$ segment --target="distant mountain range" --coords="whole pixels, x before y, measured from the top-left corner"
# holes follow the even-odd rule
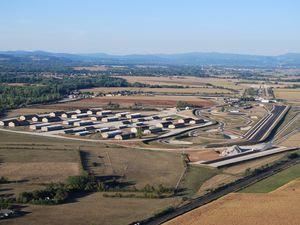
[[[274,56],[248,55],[244,54],[213,53],[205,53],[197,52],[193,53],[171,54],[149,54],[123,55],[125,56],[117,55],[112,55],[103,53],[85,54],[54,53],[42,51],[0,51],[0,63],[17,62],[31,62],[31,63],[43,61],[55,61],[68,63],[72,62],[73,63],[79,62],[83,63],[106,64],[143,64],[188,65],[203,65],[236,66],[246,66],[269,67],[295,67],[300,68],[300,53],[290,53],[282,55]]]

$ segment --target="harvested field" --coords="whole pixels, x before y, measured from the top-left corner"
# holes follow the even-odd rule
[[[264,165],[269,164],[284,157],[286,153],[281,153],[283,154],[278,154],[271,156],[249,161],[236,165],[231,166],[223,169],[223,172],[231,174],[241,174],[245,172],[245,170],[249,168],[254,169],[260,167]]]
[[[192,94],[228,94],[232,93],[230,90],[217,88],[208,87],[204,87],[198,88],[200,87],[190,88],[145,88],[125,87],[112,87],[110,88],[101,87],[97,88],[82,89],[79,91],[86,92],[95,92],[108,93],[126,91],[138,92],[155,93],[165,93]]]
[[[276,89],[274,90],[275,94],[275,97],[281,99],[286,100],[290,102],[300,102],[300,97],[299,92],[300,90],[298,89]]]
[[[206,193],[211,189],[215,189],[216,187],[221,186],[225,184],[230,183],[240,178],[240,177],[227,174],[221,174],[217,175],[208,180],[203,183],[198,191],[198,194],[201,195],[205,194]]]
[[[159,211],[179,201],[175,199],[142,199],[120,198],[108,198],[102,197],[102,193],[96,193],[85,196],[78,196],[79,198],[71,199],[69,203],[55,206],[48,206],[34,205],[26,206],[23,210],[28,213],[27,215],[3,221],[5,225],[22,225],[26,224],[31,225],[77,225],[121,225],[126,224],[149,217],[154,213]]]
[[[36,162],[34,163],[0,163],[1,176],[7,177],[10,180],[30,180],[31,183],[44,183],[59,182],[63,182],[70,176],[80,175],[80,168],[79,163],[61,162]]]
[[[217,153],[213,150],[199,150],[197,151],[190,151],[188,152],[190,161],[192,162],[201,161],[211,160],[219,158],[219,154]]]
[[[295,225],[299,224],[300,216],[298,212],[300,205],[300,181],[297,180],[271,193],[265,194],[254,194],[238,193],[230,194],[220,199],[182,215],[164,224],[165,225],[236,225],[240,224],[245,225],[266,225],[270,224],[275,225]]]
[[[152,106],[160,106],[169,107],[176,106],[176,105],[178,101],[183,101],[189,103],[187,104],[191,104],[199,106],[212,106],[214,102],[207,100],[201,99],[196,97],[188,96],[189,97],[179,96],[125,96],[120,96],[114,97],[99,97],[91,99],[86,99],[79,101],[73,103],[77,104],[79,103],[84,105],[87,107],[95,107],[99,105],[108,104],[109,102],[116,103],[124,105],[140,104]],[[68,103],[71,104],[72,106],[72,103]]]
[[[148,77],[142,76],[120,76],[123,78],[127,80],[128,82],[133,83],[138,82],[153,85],[176,85],[180,86],[199,87],[204,87],[208,85],[206,84],[210,84],[227,88],[231,88],[237,90],[242,89],[239,85],[235,85],[236,79],[231,79],[209,78],[196,77],[188,76],[179,76],[181,77],[171,76]]]
[[[293,147],[298,146],[299,148],[300,144],[300,134],[299,132],[289,137],[284,142],[280,143],[280,145],[288,147]]]

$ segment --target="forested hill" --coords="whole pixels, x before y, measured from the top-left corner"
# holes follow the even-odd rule
[[[276,56],[249,55],[243,54],[211,53],[199,53],[167,54],[130,55],[112,55],[101,53],[87,54],[52,53],[40,51],[29,52],[27,51],[0,51],[0,69],[8,66],[12,64],[16,64],[20,66],[38,65],[51,68],[51,64],[57,67],[62,66],[68,66],[94,64],[154,64],[177,65],[209,65],[232,66],[275,67],[296,67],[300,68],[300,54],[292,53]]]

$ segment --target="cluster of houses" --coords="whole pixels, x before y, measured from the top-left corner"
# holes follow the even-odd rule
[[[167,117],[161,118],[157,115],[145,116],[140,113],[124,112],[114,112],[110,110],[103,110],[100,108],[94,108],[90,109],[78,109],[74,111],[57,111],[45,114],[41,114],[23,115],[19,117],[6,119],[0,121],[0,126],[16,127],[21,126],[27,126],[30,130],[44,132],[57,131],[61,131],[60,134],[80,136],[84,136],[99,133],[101,137],[105,139],[114,138],[118,140],[125,140],[133,138],[166,132],[166,129],[173,129],[186,127],[188,125],[204,123],[204,119],[184,118],[176,120],[171,117]],[[157,121],[157,123],[153,123],[153,121]]]

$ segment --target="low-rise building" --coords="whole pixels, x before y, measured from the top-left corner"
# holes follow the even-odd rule
[[[175,124],[171,124],[167,127],[171,129],[182,128],[186,126],[184,123],[173,123]]]
[[[76,122],[82,121],[79,119],[74,119],[70,120],[66,120],[62,122],[62,124],[67,125],[74,125],[75,121]]]
[[[78,114],[88,113],[86,112],[90,109],[82,108],[84,109],[78,109],[74,111]]]
[[[74,114],[70,117],[74,119],[81,118],[85,118],[89,116],[87,113],[80,113],[78,114]]]
[[[52,112],[48,115],[50,115],[50,117],[57,117],[62,116],[63,113],[64,115],[65,111],[54,111],[56,112]]]
[[[76,132],[75,135],[78,136],[85,136],[91,134],[91,132],[87,131],[83,131],[79,132]]]
[[[144,132],[142,133],[146,135],[159,133],[163,131],[163,129],[159,127],[150,127],[150,128],[143,131]]]
[[[101,119],[105,117],[102,116],[93,116],[89,118],[93,121],[100,121],[103,120]]]
[[[114,131],[106,132],[101,134],[103,138],[107,139],[108,138],[113,138],[117,135],[122,134],[122,131],[120,130],[116,130]]]
[[[79,122],[74,122],[74,126],[80,127],[78,126],[84,126],[93,125],[94,124],[93,121],[77,121]]]
[[[0,126],[9,126],[7,125],[11,122],[18,121],[17,118],[6,118],[8,119],[4,119],[0,121]]]
[[[178,119],[178,121],[176,122],[181,123],[188,123],[193,120],[195,119],[188,117],[190,118],[184,118]]]
[[[136,136],[136,134],[131,132],[127,133],[125,133],[117,135],[115,137],[116,140],[127,140],[133,138],[137,137]]]
[[[88,115],[92,115],[96,114],[96,113],[101,111],[103,109],[101,108],[92,108],[88,110],[87,113]]]
[[[117,121],[120,119],[117,117],[104,117],[104,119],[103,117],[101,121],[104,122],[112,122]]]
[[[100,128],[96,129],[96,132],[102,133],[107,132],[111,129],[105,127],[104,128]]]
[[[45,123],[50,122],[57,122],[61,121],[61,118],[59,117],[44,117],[43,119],[42,117],[42,122],[47,122]]]
[[[49,126],[51,124],[49,123],[39,123],[37,124],[33,124],[29,126],[29,129],[34,130],[39,130],[43,127],[45,126]]]
[[[192,120],[188,123],[192,124],[196,124],[205,123],[205,120],[203,119],[196,119]]]
[[[23,115],[18,118],[23,121],[26,120],[32,120],[33,117],[38,116],[35,114],[32,114],[28,115]]]
[[[9,128],[10,127],[25,126],[26,126],[30,125],[29,121],[25,120],[26,121],[22,120],[24,121],[19,120],[15,120],[8,123]]]
[[[142,132],[147,129],[149,129],[149,126],[147,125],[144,125],[140,126],[131,128],[131,132],[134,133],[138,133],[139,130],[143,131]]]
[[[157,124],[156,123],[156,127],[165,128],[167,128],[169,125],[174,124],[170,121],[165,121],[161,122]]]
[[[103,111],[98,111],[96,114],[100,116],[103,116],[112,114],[114,113],[110,110],[107,110]]]
[[[62,125],[51,125],[49,126],[45,126],[41,127],[41,131],[47,132],[51,131],[60,130],[64,128]]]
[[[125,116],[131,113],[129,112],[118,112],[120,113],[116,113],[115,116],[121,118],[127,117]]]
[[[70,118],[73,116],[71,115],[78,114],[74,111],[70,111],[65,113],[64,113],[60,116],[63,118]]]
[[[132,113],[134,114],[130,114],[126,115],[126,118],[131,119],[139,118],[142,117],[141,113]]]

